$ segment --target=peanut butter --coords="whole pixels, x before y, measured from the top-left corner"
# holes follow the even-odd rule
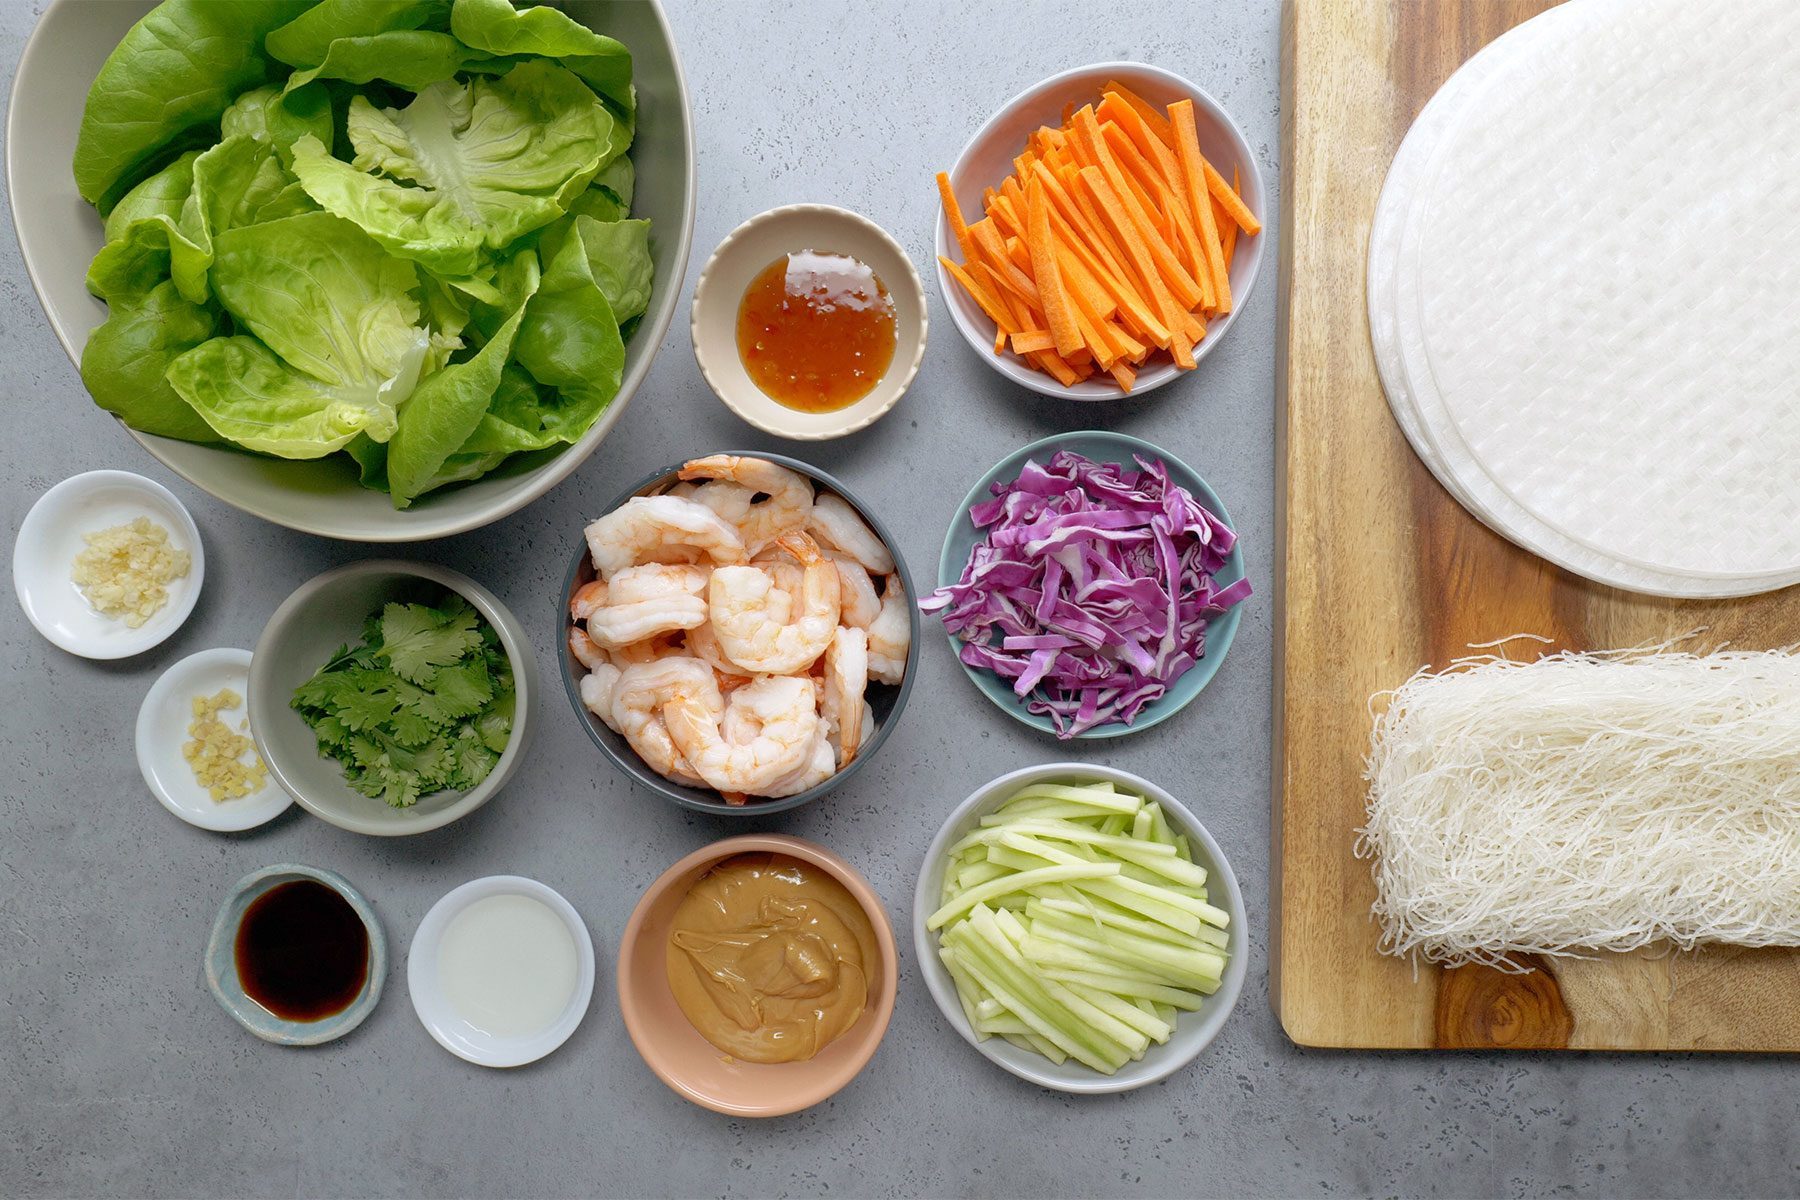
[[[759,1064],[808,1060],[856,1023],[879,980],[870,977],[880,970],[875,934],[869,918],[853,895],[825,870],[787,855],[749,852],[718,863],[692,887],[675,912],[666,961],[669,984],[684,1015],[713,1046],[737,1058]]]

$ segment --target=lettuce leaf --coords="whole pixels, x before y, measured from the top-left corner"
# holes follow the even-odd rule
[[[108,319],[90,334],[79,365],[85,386],[100,407],[115,414],[135,429],[155,435],[197,442],[218,442],[220,437],[169,384],[164,375],[173,359],[208,341],[219,331],[219,313],[213,308],[194,304],[182,298],[172,281],[164,281],[133,301],[113,301]]]
[[[268,55],[295,68],[313,68],[326,61],[333,42],[345,38],[368,37],[388,32],[431,28],[448,29],[451,0],[321,0],[288,23],[268,34],[264,44]]]
[[[217,433],[247,448],[288,458],[315,458],[342,448],[360,434],[384,442],[396,432],[398,407],[413,392],[433,346],[430,332],[420,324],[416,273],[410,264],[390,257],[352,225],[325,213],[311,213],[228,231],[218,238],[213,282],[220,301],[241,327],[256,335],[215,338],[178,357],[168,368],[168,381]]]
[[[528,250],[517,258],[523,277],[519,284],[519,305],[471,359],[448,366],[424,379],[400,408],[396,432],[389,443],[385,467],[392,501],[397,510],[408,507],[419,495],[450,480],[439,475],[471,434],[491,405],[530,298],[539,285],[536,255]],[[477,453],[451,469],[453,473],[490,456]]]
[[[430,85],[452,79],[460,70],[485,68],[494,63],[496,72],[504,68],[504,61],[482,51],[471,49],[449,34],[425,30],[405,30],[332,40],[321,64],[292,74],[286,86],[289,91],[303,88],[317,80],[334,79],[361,85],[379,79],[417,93]]]
[[[246,136],[274,144],[282,153],[284,163],[291,162],[291,148],[294,141],[309,134],[328,144],[333,138],[334,120],[330,93],[322,83],[309,87],[290,83],[285,89],[268,86],[253,89],[241,95],[222,115],[220,134],[225,141],[236,136]]]
[[[414,260],[445,276],[475,276],[486,253],[496,252],[561,216],[570,200],[586,188],[598,170],[622,151],[617,121],[581,80],[553,64],[534,60],[499,78],[431,84],[403,110],[380,110],[360,96],[351,101],[347,129],[357,153],[352,164],[333,158],[316,137],[296,142],[294,170],[311,196],[325,209],[357,224],[392,254]]]
[[[628,48],[613,38],[598,34],[551,7],[539,6],[516,10],[510,0],[455,0],[450,30],[466,45],[498,55],[535,55],[555,59],[586,81],[629,121],[635,112],[635,97],[631,82],[631,57]]]
[[[91,86],[78,135],[73,167],[79,193],[105,216],[125,192],[174,153],[216,140],[218,120],[241,92],[271,80],[278,69],[262,49],[263,37],[305,11],[313,0],[165,0],[131,28],[106,60]]]

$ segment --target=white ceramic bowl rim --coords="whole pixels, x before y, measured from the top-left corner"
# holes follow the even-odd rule
[[[708,259],[696,283],[690,314],[690,335],[697,366],[716,396],[734,413],[757,429],[792,440],[817,441],[833,439],[863,430],[887,414],[910,388],[923,360],[929,332],[929,308],[917,267],[897,240],[876,222],[850,209],[823,203],[798,203],[770,208],[743,221],[721,241]],[[909,289],[918,312],[917,345],[908,363],[895,359],[868,396],[834,413],[814,414],[820,416],[842,416],[842,423],[806,429],[776,424],[741,405],[721,382],[705,352],[701,324],[720,302],[712,297],[706,285],[714,270],[742,238],[761,226],[792,216],[808,216],[855,225],[881,243],[907,268],[904,285]],[[889,397],[871,406],[868,399],[891,386],[889,381],[898,379]],[[891,295],[898,285],[891,279],[882,280]],[[735,321],[735,302],[728,312]]]
[[[1246,907],[1235,875],[1221,848],[1196,816],[1162,787],[1129,772],[1094,763],[1062,762],[1025,767],[1005,774],[982,785],[950,813],[927,850],[913,899],[913,935],[920,971],[940,1012],[958,1035],[989,1060],[1015,1076],[1048,1089],[1081,1094],[1109,1094],[1128,1091],[1162,1080],[1189,1065],[1216,1037],[1240,997],[1247,972],[1248,941]],[[1029,782],[1060,777],[1081,780],[1106,780],[1142,793],[1162,806],[1171,824],[1195,840],[1195,858],[1209,861],[1214,903],[1231,914],[1230,951],[1221,985],[1197,1013],[1181,1013],[1169,1044],[1151,1046],[1141,1061],[1126,1064],[1110,1077],[1070,1060],[1061,1067],[1040,1056],[1018,1049],[996,1036],[981,1042],[967,1022],[948,972],[938,957],[938,933],[926,929],[926,920],[938,906],[934,869],[953,840],[985,809]]]
[[[172,636],[190,616],[204,583],[205,554],[199,530],[185,506],[170,490],[154,480],[123,470],[103,469],[76,474],[53,485],[32,504],[16,535],[12,566],[15,591],[28,619],[41,635],[65,651],[90,659],[111,660],[129,657],[148,651]],[[144,514],[159,524],[168,523],[171,544],[190,553],[189,574],[170,585],[171,602],[136,630],[87,610],[93,621],[117,624],[117,629],[99,637],[84,637],[59,627],[54,615],[66,605],[87,605],[70,578],[74,560],[51,563],[47,558],[53,538],[72,517],[64,511],[105,490],[138,492],[147,498]]]
[[[1016,111],[1034,102],[1040,95],[1089,76],[1098,82],[1110,77],[1127,81],[1130,76],[1154,78],[1176,92],[1193,97],[1202,111],[1215,118],[1232,141],[1244,150],[1242,161],[1250,191],[1258,197],[1266,196],[1261,172],[1246,138],[1228,110],[1204,89],[1172,71],[1145,63],[1121,60],[1083,65],[1061,71],[1015,94],[989,116],[962,147],[949,174],[954,182],[963,177],[969,158],[995,130],[1011,120]],[[1098,402],[1129,398],[1111,383],[1091,379],[1067,387],[1008,353],[996,356],[992,351],[994,332],[990,324],[985,332],[974,324],[973,301],[962,304],[960,290],[939,261],[935,267],[941,293],[955,325],[983,361],[1012,381],[1043,395],[1072,400]],[[1209,323],[1206,336],[1194,348],[1196,363],[1210,353],[1237,319],[1259,278],[1265,237],[1251,238],[1242,284],[1234,279],[1234,306],[1225,318]],[[1188,373],[1161,362],[1140,372],[1129,397],[1136,397]],[[935,257],[943,258],[959,253],[941,205],[935,225]],[[997,187],[998,179],[986,182]]]
[[[493,875],[466,882],[440,898],[426,914],[413,936],[407,958],[407,981],[412,1004],[418,1019],[438,1044],[464,1060],[486,1067],[510,1068],[536,1061],[562,1046],[581,1023],[589,1007],[596,976],[596,964],[591,935],[577,910],[557,891],[534,879],[513,875]],[[577,975],[574,991],[556,1023],[529,1037],[497,1037],[476,1029],[458,1016],[439,985],[437,966],[441,938],[453,919],[477,901],[497,895],[520,895],[539,901],[559,916],[573,939],[577,957]]]
[[[287,810],[294,801],[271,774],[258,793],[217,803],[199,786],[181,753],[185,738],[170,740],[171,724],[184,730],[192,715],[187,701],[197,693],[193,681],[208,674],[231,676],[230,686],[245,698],[240,707],[247,711],[248,673],[253,657],[249,650],[222,647],[199,651],[169,666],[148,690],[140,706],[135,728],[135,751],[146,786],[167,811],[193,826],[219,832],[238,832],[261,826]]]

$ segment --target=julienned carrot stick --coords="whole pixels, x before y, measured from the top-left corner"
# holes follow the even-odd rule
[[[1204,175],[1204,159],[1199,150],[1192,101],[1183,99],[1170,106],[1169,112],[1176,136],[1176,152],[1183,174],[1184,194],[1197,225],[1200,239],[1214,287],[1216,312],[1225,313],[1231,311],[1232,303],[1228,273],[1229,256],[1224,253]]]
[[[948,222],[965,259],[973,257],[974,251],[974,243],[968,232],[968,228],[946,172],[939,172],[936,178],[941,203],[944,209]]]
[[[1115,93],[1127,104],[1137,111],[1148,127],[1167,144],[1172,144],[1172,134],[1169,120],[1153,106],[1139,96],[1125,85],[1117,81],[1110,81],[1103,85],[1102,91]]]
[[[1260,232],[1261,224],[1243,202],[1235,188],[1228,184],[1212,165],[1202,159],[1209,190],[1232,221],[1248,235],[1254,236]]]
[[[1192,102],[1178,102],[1164,114],[1117,82],[1109,82],[1095,105],[1067,107],[1060,128],[1045,126],[1030,134],[1001,186],[983,189],[983,220],[968,224],[946,176],[936,178],[940,201],[964,262],[939,261],[995,325],[994,352],[1011,351],[1066,386],[1099,375],[1128,392],[1156,351],[1163,350],[1181,370],[1195,367],[1194,347],[1207,334],[1207,318],[1230,311],[1229,271],[1238,234],[1255,235],[1261,225],[1243,202],[1236,175],[1229,186],[1200,152]]]
[[[1055,340],[1058,353],[1067,358],[1081,349],[1084,341],[1079,332],[1060,275],[1047,214],[1047,201],[1042,184],[1034,179],[1026,192],[1027,210],[1027,244],[1049,328]]]

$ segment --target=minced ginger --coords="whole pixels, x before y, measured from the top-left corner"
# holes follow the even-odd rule
[[[75,559],[72,578],[90,604],[103,615],[121,618],[131,628],[141,627],[168,602],[167,583],[187,575],[192,561],[189,552],[171,546],[168,530],[141,515],[130,522],[83,535],[86,546]]]
[[[200,786],[207,789],[215,803],[242,797],[262,789],[267,780],[267,771],[250,738],[227,727],[218,717],[219,711],[237,707],[243,700],[234,690],[227,688],[210,697],[195,696],[192,702],[193,720],[188,727],[190,739],[183,747],[183,753]],[[247,750],[250,756],[248,763],[242,759]],[[241,728],[247,732],[247,721]]]

